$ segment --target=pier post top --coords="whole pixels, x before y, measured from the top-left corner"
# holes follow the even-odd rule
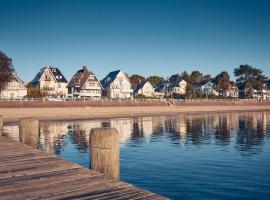
[[[21,121],[26,120],[38,120],[36,118],[30,117],[26,117],[18,119]]]
[[[118,131],[114,128],[93,128],[90,133],[90,145],[95,148],[112,148],[119,147],[119,136]]]

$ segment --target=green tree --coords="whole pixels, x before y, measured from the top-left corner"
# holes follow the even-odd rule
[[[203,76],[203,80],[205,81],[209,81],[212,80],[212,76],[209,74],[207,74]]]
[[[164,78],[159,76],[149,76],[147,79],[152,85],[154,88],[162,81],[164,80]]]
[[[267,81],[268,78],[264,75],[263,76],[263,71],[259,69],[246,64],[247,65],[241,65],[237,68],[234,69],[234,75],[237,77],[236,81],[239,87],[244,87],[246,91],[246,97],[250,98],[252,95],[253,89],[262,90],[263,86]]]
[[[214,81],[215,86],[214,86],[217,91],[221,91],[228,90],[230,85],[230,77],[227,71],[224,71],[222,72],[215,77],[213,83]]]
[[[180,76],[181,76],[182,79],[188,82],[190,78],[190,75],[187,73],[189,72],[183,71]]]
[[[41,92],[38,88],[34,87],[32,83],[28,83],[26,87],[27,87],[27,96],[31,98],[37,98],[42,97],[42,93]]]
[[[4,53],[0,51],[0,91],[4,88],[7,82],[9,82],[12,77],[12,74],[11,74],[14,70],[14,68],[12,64],[12,59],[10,58]]]
[[[192,73],[190,75],[190,83],[193,84],[197,82],[199,82],[203,80],[204,80],[204,78],[203,73],[202,73],[198,71],[192,71]]]
[[[144,77],[140,75],[135,74],[130,77],[130,81],[132,85],[133,88],[135,88],[137,84],[138,84],[142,83],[146,81],[145,77]]]

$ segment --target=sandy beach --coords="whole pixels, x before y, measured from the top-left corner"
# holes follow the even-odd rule
[[[270,105],[251,105],[247,106],[170,106],[134,107],[72,107],[64,108],[66,107],[43,108],[0,108],[0,115],[2,115],[4,119],[4,123],[9,123],[18,122],[19,118],[29,117],[33,117],[38,119],[41,121],[69,120],[97,119],[104,118],[127,117],[145,116],[162,115],[169,115],[185,113],[214,112],[249,111],[265,111],[270,110]]]

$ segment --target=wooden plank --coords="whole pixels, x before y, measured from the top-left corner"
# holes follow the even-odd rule
[[[166,199],[155,194],[135,187],[129,184],[110,178],[103,174],[98,173],[82,167],[78,165],[37,150],[33,148],[12,140],[8,138],[0,136],[0,199],[10,200],[19,199],[98,199],[96,200],[106,199]]]

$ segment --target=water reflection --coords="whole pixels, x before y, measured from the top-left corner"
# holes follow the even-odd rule
[[[264,143],[265,138],[269,137],[269,133],[270,112],[252,112],[248,113],[234,113],[212,114],[185,115],[171,116],[159,116],[147,117],[101,120],[66,122],[48,122],[40,123],[40,131],[39,148],[47,152],[58,154],[65,148],[68,136],[79,152],[87,152],[89,144],[89,134],[92,128],[99,127],[113,127],[117,129],[120,135],[120,139],[122,147],[143,145],[146,142],[153,142],[158,138],[164,137],[171,140],[171,144],[183,146],[193,145],[198,146],[212,143],[216,145],[233,145],[235,149],[241,152],[245,152],[247,155],[261,152],[260,148]],[[18,140],[18,125],[4,126],[4,134],[14,138]]]

